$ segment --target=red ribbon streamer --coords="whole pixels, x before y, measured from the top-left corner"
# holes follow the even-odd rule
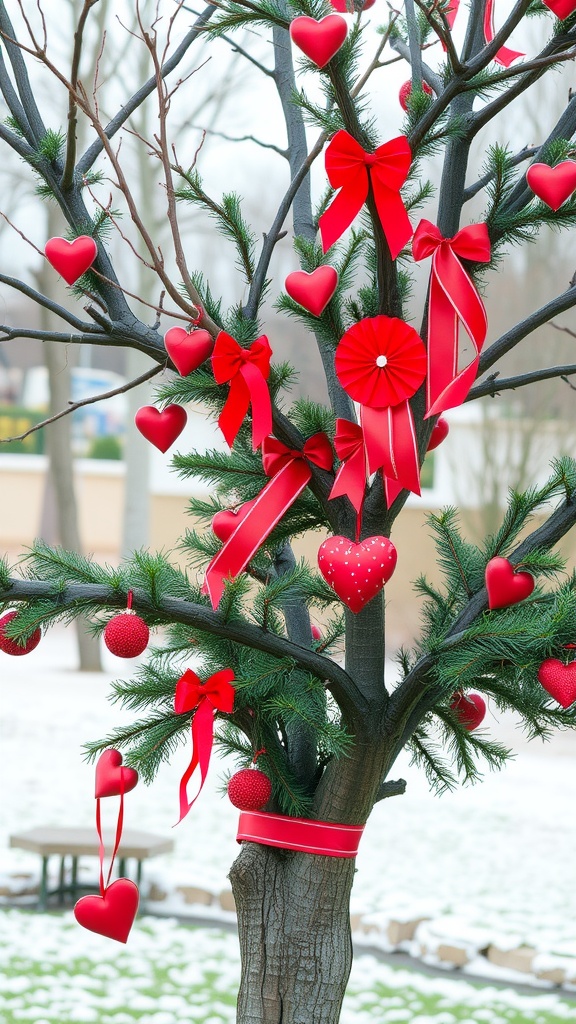
[[[403,488],[420,494],[418,447],[414,421],[408,399],[400,404],[381,409],[365,406],[361,406],[361,420],[365,441],[369,473],[382,469],[385,479],[390,478]]]
[[[474,283],[464,269],[459,258],[486,263],[490,258],[490,243],[486,224],[482,223],[463,228],[452,239],[444,239],[436,226],[423,219],[416,229],[413,241],[414,259],[421,260],[432,254],[432,267],[429,302],[427,364],[427,418],[462,404],[476,377],[481,350],[487,334],[487,321],[485,309]],[[471,363],[458,372],[458,351],[459,321],[462,323],[474,346],[476,354]]]
[[[120,776],[120,803],[116,829],[115,840],[107,877],[105,883],[103,870],[105,849],[102,831],[101,816],[100,797],[96,801],[96,825],[99,842],[99,882],[100,894],[103,898],[106,890],[110,882],[114,863],[119,847],[123,828],[124,812],[124,779],[122,773]]]
[[[542,0],[545,4],[556,16],[559,20],[563,20],[573,13],[576,8],[576,4],[575,0]]]
[[[269,376],[272,351],[266,336],[261,336],[247,349],[243,349],[234,338],[222,330],[217,337],[211,358],[214,377],[218,384],[230,383],[229,395],[218,421],[227,443],[231,448],[251,404],[252,408],[252,443],[255,451],[264,439],[272,430],[272,411],[270,397],[266,382]]]
[[[338,470],[329,498],[335,498],[343,495],[347,496],[357,513],[361,512],[365,491],[367,472],[367,468],[362,428],[354,422],[339,418],[336,422],[336,431],[334,442],[336,452],[342,463]]]
[[[216,710],[231,713],[233,709],[235,692],[231,682],[234,678],[233,669],[224,669],[210,676],[204,684],[192,670],[188,669],[178,681],[176,686],[174,708],[176,715],[196,710],[192,722],[192,756],[190,764],[183,775],[180,783],[179,794],[180,814],[179,823],[185,817],[202,790],[208,770],[213,743],[214,715]],[[190,802],[187,793],[187,786],[197,766],[200,768],[200,784],[197,795]]]
[[[494,23],[494,12],[495,0],[486,0],[483,19],[483,28],[485,41],[488,45],[493,39],[495,34]],[[524,53],[513,50],[503,45],[497,52],[493,59],[497,63],[505,67],[509,67],[515,59],[523,57]],[[459,9],[460,0],[452,0],[450,7],[445,13],[447,22],[450,29],[452,29]],[[567,5],[574,0],[559,0],[559,4],[565,3]],[[446,50],[446,46],[442,43],[443,49]],[[549,6],[548,0],[543,0]]]
[[[333,462],[333,455],[329,440],[324,433],[317,433],[306,441],[302,451],[288,449],[283,443],[272,437],[265,438],[262,445],[264,471],[272,478],[265,486],[244,518],[240,521],[223,546],[210,562],[206,572],[204,591],[208,593],[213,608],[217,608],[224,591],[224,583],[227,577],[236,578],[245,568],[258,549],[307,485],[312,475],[306,459],[325,470],[331,470]]]
[[[359,213],[368,196],[371,186],[378,213],[391,254],[394,260],[412,236],[413,231],[403,202],[399,192],[407,177],[411,162],[411,150],[406,136],[399,136],[378,147],[374,154],[367,153],[349,133],[342,129],[332,137],[325,154],[325,167],[330,184],[336,189],[341,189],[319,220],[324,253],[337,241]]]
[[[360,840],[365,826],[346,825],[286,816],[256,811],[240,813],[237,842],[251,842],[318,855],[351,859],[357,855]]]

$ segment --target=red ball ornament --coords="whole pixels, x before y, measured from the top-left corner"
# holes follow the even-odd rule
[[[486,704],[482,696],[476,693],[470,693],[466,695],[462,691],[458,691],[452,695],[450,707],[455,714],[462,726],[468,731],[472,731],[478,727],[484,719],[486,712]]]
[[[42,636],[40,628],[37,628],[22,646],[16,639],[5,636],[5,627],[18,615],[17,611],[12,611],[7,613],[0,618],[0,651],[13,656],[19,656],[27,654],[36,648],[40,641]]]
[[[359,543],[355,543],[343,536],[336,536],[327,539],[320,547],[318,554],[318,563],[321,574],[340,599],[352,612],[357,613],[380,592],[393,573],[396,565],[397,553],[393,544],[388,538],[381,536],[370,537]]]
[[[570,707],[576,700],[576,661],[565,664],[557,659],[549,658],[542,663],[538,671],[538,680],[545,690],[564,708]]]
[[[488,600],[490,611],[517,603],[531,595],[535,585],[534,577],[528,572],[515,572],[511,563],[505,557],[494,557],[488,562],[485,572],[485,580],[488,596]]]
[[[322,633],[320,629],[316,624],[312,624],[311,628],[311,632],[313,640],[318,641],[322,639]]]
[[[117,657],[126,658],[133,658],[139,656],[145,649],[149,640],[149,628],[145,621],[132,610],[132,591],[129,590],[126,611],[115,616],[108,622],[104,632],[104,642],[109,651]]]
[[[232,776],[228,785],[228,795],[233,805],[243,811],[254,811],[262,809],[270,798],[272,790],[271,783],[267,775],[255,767],[241,770]]]
[[[409,98],[412,92],[412,84],[411,80],[407,80],[402,85],[399,91],[399,101],[401,106],[404,111],[407,111]],[[429,95],[433,95],[433,91],[427,82],[422,82],[423,91]]]

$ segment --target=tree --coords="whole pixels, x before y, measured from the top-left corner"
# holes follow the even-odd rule
[[[365,490],[361,520],[346,492],[333,499],[334,458],[302,461],[306,441],[322,430],[334,439],[336,417],[356,426],[355,389],[335,363],[335,352],[353,328],[389,332],[410,310],[410,236],[397,188],[379,191],[373,151],[381,144],[368,91],[383,67],[403,59],[412,67],[403,140],[395,148],[411,167],[403,201],[411,212],[428,203],[442,239],[458,233],[465,199],[483,192],[489,251],[457,263],[466,293],[504,261],[508,245],[527,242],[548,226],[570,228],[576,219],[576,199],[570,198],[556,210],[535,198],[525,179],[528,161],[555,165],[573,154],[576,98],[569,98],[564,112],[537,146],[513,154],[504,144],[490,146],[480,180],[467,184],[470,145],[484,125],[507,115],[515,100],[576,53],[576,20],[552,21],[547,7],[520,0],[492,39],[485,39],[483,0],[457,15],[466,32],[460,54],[453,41],[451,4],[406,1],[404,16],[391,12],[375,45],[360,10],[351,19],[347,39],[323,68],[299,59],[296,75],[287,29],[294,16],[329,14],[324,0],[227,0],[206,7],[189,28],[185,4],[159,1],[153,25],[140,21],[130,45],[147,47],[152,74],[104,125],[98,103],[98,82],[84,83],[77,75],[84,30],[97,0],[85,0],[78,23],[70,75],[52,62],[42,11],[0,2],[0,84],[9,112],[0,137],[38,177],[42,197],[58,202],[74,236],[89,232],[98,242],[98,260],[74,288],[86,317],[58,308],[63,333],[2,328],[4,336],[130,347],[147,355],[151,374],[171,365],[159,329],[160,317],[185,325],[198,319],[213,340],[228,336],[245,349],[261,336],[264,296],[273,293],[280,311],[297,319],[318,343],[330,406],[303,400],[287,405],[293,366],[272,364],[268,379],[273,430],[282,465],[298,463],[302,490],[245,565],[210,603],[199,584],[221,547],[210,531],[186,530],[182,538],[192,572],[172,567],[163,555],[140,551],[114,570],[38,542],[18,575],[3,563],[0,574],[1,606],[21,608],[6,633],[24,638],[40,625],[90,612],[97,631],[133,590],[135,607],[151,626],[165,626],[165,638],[132,680],[115,684],[114,696],[141,715],[134,725],[90,746],[93,755],[110,744],[126,749],[126,760],[150,780],[178,742],[188,742],[194,709],[175,711],[174,693],[191,653],[201,652],[203,680],[222,669],[234,670],[234,711],[219,714],[219,742],[247,765],[255,754],[273,786],[268,812],[341,825],[364,826],[377,800],[404,792],[405,784],[389,777],[399,752],[407,745],[438,790],[479,778],[481,766],[502,767],[510,753],[483,731],[470,730],[453,697],[472,686],[501,709],[515,709],[532,737],[576,725],[576,706],[559,707],[537,680],[538,666],[575,640],[576,579],[553,548],[576,522],[576,463],[564,457],[554,465],[548,485],[511,495],[501,527],[479,547],[463,540],[454,508],[432,517],[444,586],[437,588],[420,578],[415,590],[423,599],[423,634],[399,658],[401,680],[391,691],[384,685],[385,629],[382,589],[355,614],[314,569],[294,557],[290,541],[302,531],[321,527],[349,542],[374,537],[390,559],[389,536],[407,498],[405,457],[397,447],[380,461]],[[317,855],[246,841],[230,873],[237,906],[243,970],[237,1017],[244,1024],[334,1024],[338,1019],[351,963],[349,899],[354,873],[354,857]],[[289,183],[261,243],[247,224],[235,192],[216,199],[201,177],[202,152],[178,153],[169,134],[169,116],[200,40],[209,38],[211,47],[231,45],[260,70],[266,84],[276,89],[286,125]],[[214,497],[189,505],[197,523],[208,526],[216,513],[254,499],[269,482],[251,434],[265,423],[265,396],[260,384],[259,400],[243,420],[229,454],[190,452],[173,458],[178,472],[210,481]],[[339,132],[363,169],[367,207],[349,234],[324,253],[317,241],[318,214],[332,211],[330,190],[313,209],[309,171],[327,143]],[[536,329],[576,304],[574,279],[562,292],[465,362],[478,379],[465,396],[468,401],[575,373],[572,363],[500,378],[498,362]],[[138,140],[160,169],[175,266],[147,231],[146,213],[132,197],[122,152],[134,112],[154,92],[159,106],[155,137]],[[207,213],[235,250],[243,298],[226,307],[200,270],[190,271],[178,212],[191,206]],[[296,255],[307,273],[329,261],[339,272],[339,287],[323,313],[314,317],[269,278],[273,252],[285,233],[291,212]],[[104,242],[104,227],[121,232],[129,259],[139,259],[134,237],[144,244],[146,268],[158,286],[152,327],[137,318]],[[159,404],[199,402],[219,417],[230,395],[207,361],[187,376],[174,375],[157,389]],[[488,609],[484,568],[497,555],[536,577],[532,597],[494,612]],[[70,98],[66,131],[47,128],[30,84],[28,65],[35,59]],[[404,426],[413,423],[419,464],[424,457],[438,413],[428,416],[423,370],[414,393],[376,408],[401,408]],[[538,56],[510,61],[501,48],[527,13],[540,19],[545,42]],[[424,175],[425,159],[440,151],[444,166],[437,202]],[[372,422],[372,449],[382,447],[386,417],[370,417],[369,398],[362,396],[365,436]],[[52,310],[55,305],[24,282],[2,273],[0,281]],[[76,119],[87,119],[93,138],[83,155],[76,150]],[[315,605],[327,613],[322,637],[312,637],[310,610]],[[269,46],[252,34],[240,45],[234,33],[245,26],[273,36]],[[427,307],[439,298],[429,291],[420,334],[433,350]],[[415,347],[408,369],[425,359],[412,334],[398,327]],[[547,517],[535,530],[527,528],[536,511]],[[306,121],[320,134],[309,146]],[[325,103],[313,97],[319,81]]]

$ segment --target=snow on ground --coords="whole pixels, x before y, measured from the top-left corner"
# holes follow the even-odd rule
[[[480,929],[501,947],[527,943],[546,953],[576,955],[576,817],[573,812],[576,789],[576,736],[564,732],[547,745],[526,743],[510,722],[500,722],[489,713],[487,727],[518,750],[518,757],[501,773],[488,776],[483,784],[440,797],[430,794],[425,778],[402,757],[392,775],[407,778],[407,795],[386,800],[375,808],[361,845],[352,910],[387,918],[440,917],[447,936]],[[7,848],[10,833],[40,825],[92,826],[94,822],[93,769],[82,760],[82,742],[100,737],[130,717],[106,700],[110,679],[128,674],[131,665],[107,654],[107,672],[101,675],[76,673],[72,630],[51,631],[34,652],[20,659],[0,655],[0,720],[2,813],[0,823],[0,871],[38,870],[35,856]],[[235,839],[237,813],[220,791],[222,766],[214,759],[205,789],[186,820],[176,828],[178,783],[190,755],[188,746],[180,748],[171,766],[163,768],[152,787],[139,786],[126,797],[125,826],[157,832],[175,839],[175,853],[150,861],[144,872],[170,888],[180,883],[219,891],[229,887],[225,877],[237,850]]]

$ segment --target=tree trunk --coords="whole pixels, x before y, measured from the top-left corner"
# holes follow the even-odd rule
[[[337,1024],[352,964],[349,900],[355,871],[355,860],[288,852],[247,842],[231,869],[230,877],[237,908],[242,970],[237,1017],[238,1024]]]

